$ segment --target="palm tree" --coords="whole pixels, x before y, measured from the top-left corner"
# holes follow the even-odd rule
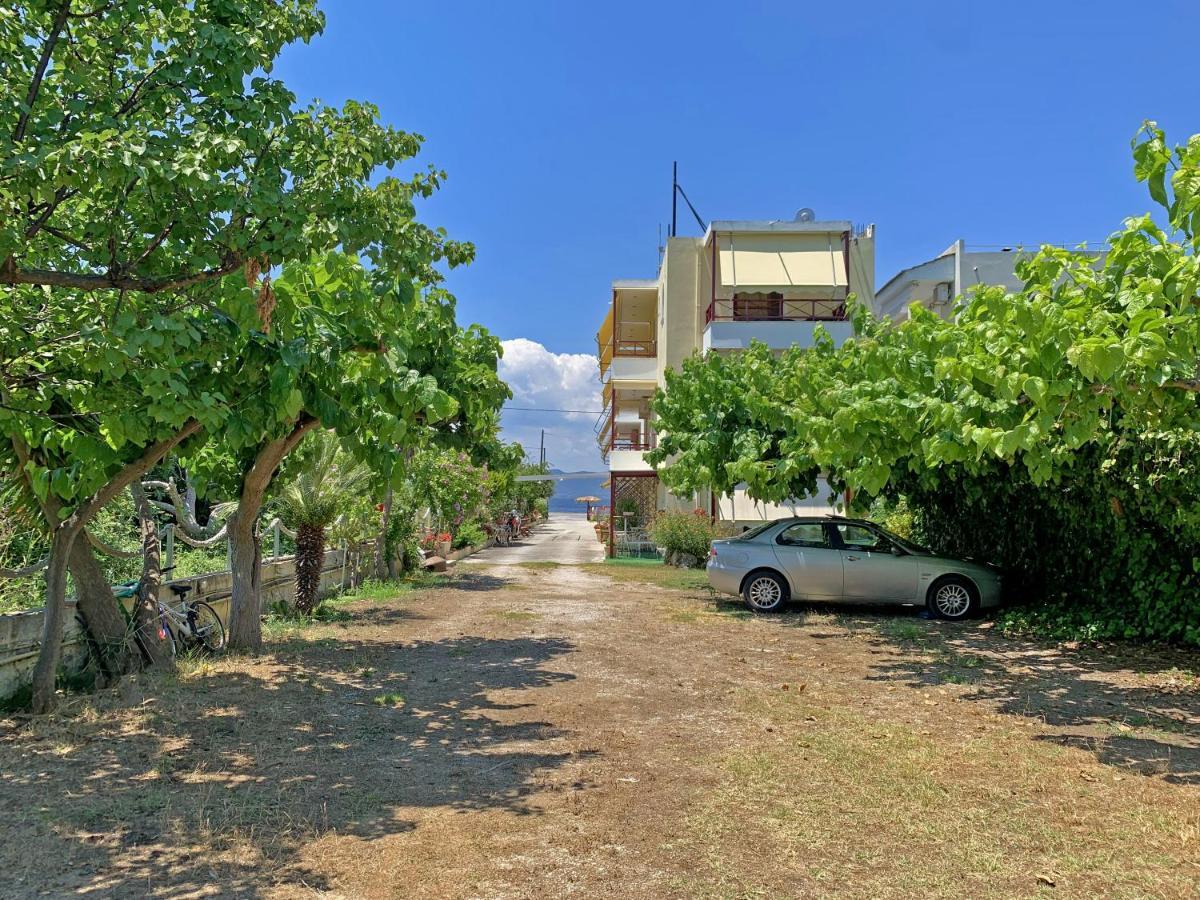
[[[319,432],[310,437],[310,455],[301,473],[285,487],[278,501],[281,517],[296,529],[295,586],[294,606],[297,611],[307,615],[313,611],[317,602],[324,557],[327,527],[333,523],[348,500],[369,481],[371,473],[369,467],[354,461],[340,449],[336,436],[331,432]]]

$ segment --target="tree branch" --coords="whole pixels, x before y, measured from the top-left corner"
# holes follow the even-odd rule
[[[139,81],[128,97],[117,110],[115,115],[120,116],[127,114],[133,109],[139,98],[140,93],[157,72],[168,64],[169,60],[165,58],[152,67]]]
[[[163,439],[148,447],[138,459],[127,465],[89,498],[78,506],[72,515],[59,525],[59,529],[77,529],[82,527],[102,508],[133,482],[138,479],[183,441],[200,431],[203,426],[193,418],[171,436]]]
[[[26,577],[32,575],[46,567],[49,561],[49,555],[36,562],[19,569],[12,569],[0,567],[0,578],[11,579]]]
[[[141,550],[126,551],[120,550],[106,543],[93,535],[85,529],[84,535],[91,546],[103,554],[111,557],[124,559],[133,558],[141,554]]]
[[[130,268],[135,268],[147,259],[162,243],[170,233],[176,223],[172,220],[151,242],[133,264]]]
[[[112,272],[101,274],[82,274],[40,269],[19,269],[13,257],[9,257],[0,268],[0,284],[49,286],[91,291],[112,289],[136,291],[149,294],[180,290],[228,275],[240,268],[244,262],[240,256],[228,258],[219,266],[199,272],[155,278],[146,278]]]
[[[52,54],[67,20],[70,9],[70,0],[63,0],[43,47],[34,75],[27,94],[25,104],[17,123],[13,138],[14,143],[21,143],[24,139],[33,108]]]
[[[196,493],[189,483],[185,495],[181,496],[173,482],[168,481],[149,480],[142,482],[142,487],[147,490],[158,490],[164,492],[170,499],[170,503],[149,498],[148,502],[160,509],[173,515],[180,533],[185,533],[195,540],[208,540],[218,531],[218,523],[210,519],[208,526],[201,526],[196,518],[195,512],[196,504]]]

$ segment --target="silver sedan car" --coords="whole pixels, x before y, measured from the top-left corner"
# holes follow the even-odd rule
[[[733,538],[713,541],[707,568],[710,584],[719,592],[743,597],[748,606],[757,613],[779,611],[790,599],[840,603],[891,603],[926,606],[934,616],[956,621],[1000,604],[1001,584],[999,571],[988,565],[938,556],[867,521],[830,516],[789,518],[766,523]]]

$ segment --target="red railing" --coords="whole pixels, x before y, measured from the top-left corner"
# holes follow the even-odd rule
[[[632,438],[623,438],[613,437],[610,444],[610,449],[615,450],[626,450],[645,451],[653,449],[655,445],[654,438],[654,434],[649,434],[644,439]]]
[[[706,311],[706,324],[716,321],[843,321],[846,317],[845,301],[829,299],[737,298],[712,300]]]
[[[615,326],[615,340],[613,350],[615,356],[652,357],[656,355],[655,322],[618,322]]]

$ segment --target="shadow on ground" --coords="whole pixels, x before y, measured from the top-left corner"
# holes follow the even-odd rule
[[[831,605],[797,605],[782,614],[762,618],[778,627],[805,627],[810,638],[836,640],[852,636],[867,637],[877,661],[868,680],[902,683],[917,689],[957,684],[957,698],[986,704],[997,712],[1036,719],[1051,729],[1035,738],[1084,749],[1105,765],[1175,784],[1200,784],[1200,664],[1195,653],[1175,649],[1112,645],[1097,647],[1055,644],[1003,636],[987,621],[952,623],[922,617],[917,607],[848,607]],[[726,615],[739,615],[739,602],[714,599],[715,610]]]
[[[510,579],[477,572],[460,571],[455,573],[448,586],[458,590],[477,592],[489,592],[503,589],[512,583]]]
[[[17,896],[38,890],[55,894],[90,891],[107,896],[191,896],[206,883],[224,896],[257,897],[273,876],[318,891],[331,887],[295,859],[300,843],[330,831],[370,839],[411,830],[413,808],[440,807],[461,813],[497,807],[520,815],[538,812],[526,802],[539,776],[575,757],[561,749],[563,733],[550,722],[523,719],[529,691],[574,677],[546,667],[574,645],[554,638],[482,639],[463,637],[402,645],[341,640],[292,641],[256,661],[226,660],[178,678],[165,676],[99,698],[95,708],[0,734],[0,814],[8,847],[5,877]],[[190,854],[211,841],[231,851],[216,858]]]

